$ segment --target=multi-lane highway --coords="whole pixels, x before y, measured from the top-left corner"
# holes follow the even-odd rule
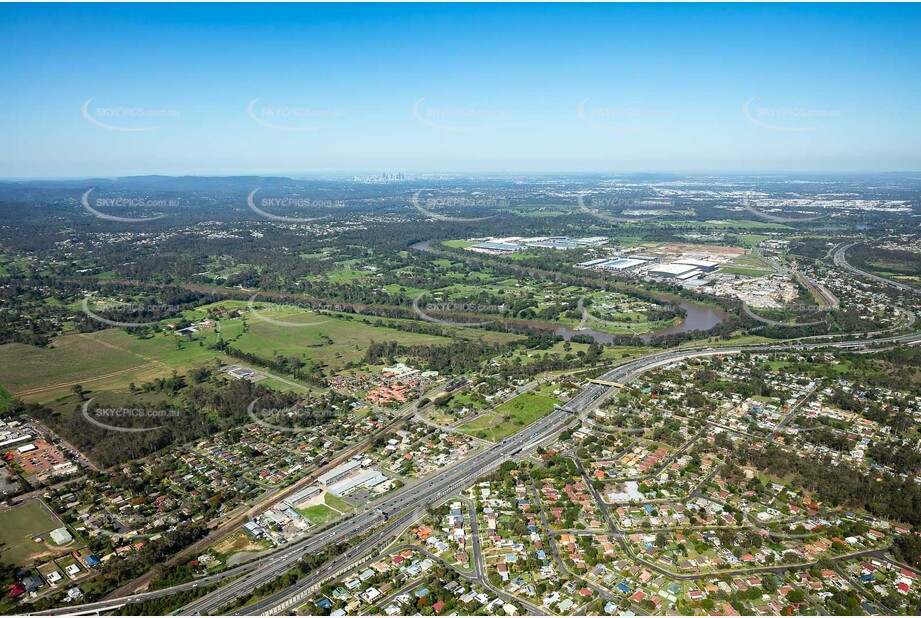
[[[201,587],[202,588],[229,579],[256,568],[258,564],[251,564],[232,568],[217,574],[200,578],[194,581],[148,592],[141,593],[95,602],[69,606],[57,609],[52,609],[27,615],[55,616],[60,615],[86,615],[99,614],[105,611],[111,611],[128,604],[178,593]]]
[[[901,290],[917,294],[921,294],[921,289],[889,279],[858,269],[847,262],[846,255],[847,250],[856,245],[863,243],[857,242],[853,242],[842,246],[835,251],[834,256],[834,262],[835,266],[863,278],[869,279],[882,284],[894,287]]]
[[[314,586],[317,581],[336,573],[338,569],[359,559],[376,547],[388,544],[403,530],[424,513],[425,507],[445,500],[480,476],[494,470],[503,462],[522,451],[525,447],[534,448],[540,440],[551,436],[572,420],[572,416],[562,409],[558,409],[537,421],[521,432],[450,467],[410,485],[398,492],[375,501],[360,509],[350,518],[284,551],[266,558],[259,568],[182,608],[181,614],[211,613],[235,599],[274,579],[295,566],[301,557],[319,552],[331,544],[346,541],[362,535],[386,522],[385,526],[355,548],[349,550],[292,588],[261,602],[246,613],[277,613],[289,608],[291,599]]]
[[[366,505],[338,524],[246,565],[213,577],[152,592],[60,610],[64,613],[99,610],[105,607],[116,607],[136,599],[153,598],[212,583],[219,578],[240,577],[182,608],[180,614],[211,614],[234,600],[275,579],[294,567],[302,557],[318,553],[335,544],[371,533],[368,537],[293,586],[244,608],[246,614],[277,614],[290,612],[305,601],[316,586],[384,547],[423,514],[426,507],[439,504],[507,460],[536,448],[540,443],[553,437],[578,415],[586,413],[600,405],[617,388],[589,382],[582,391],[565,404],[502,442],[472,455],[466,459]],[[625,383],[652,368],[695,357],[824,348],[855,349],[874,345],[899,344],[911,345],[921,343],[921,333],[873,339],[827,343],[823,342],[771,345],[698,348],[666,351],[624,364],[601,375],[600,380]]]
[[[595,408],[616,389],[602,384],[589,383],[582,391],[563,406],[503,442],[473,456],[365,509],[354,518],[321,535],[327,540],[317,539],[318,543],[328,543],[332,538],[345,539],[362,533],[383,520],[379,510],[391,513],[441,502],[520,452],[536,448],[537,442],[551,437],[572,419],[572,414],[580,414]],[[282,591],[246,609],[247,615],[288,613],[307,600],[307,593],[323,581],[378,547],[384,546],[419,516],[418,511],[411,511],[395,518],[369,540],[340,557],[292,588]],[[695,357],[738,354],[744,352],[779,352],[792,346],[779,345],[677,350],[665,352],[631,362],[606,372],[599,378],[604,381],[625,382],[652,368]],[[280,568],[276,566],[268,570],[269,576],[260,569],[186,607],[183,611],[213,611],[231,600],[242,591],[247,591],[274,578]],[[799,343],[795,349],[850,348],[869,345],[868,340],[831,343]],[[920,334],[876,340],[880,343],[902,342],[911,344],[921,342]],[[306,544],[281,562],[286,565],[281,572],[294,565],[305,550]]]

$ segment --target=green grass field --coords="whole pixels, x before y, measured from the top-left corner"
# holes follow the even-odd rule
[[[503,439],[515,433],[531,423],[552,411],[555,405],[559,403],[556,399],[542,395],[530,393],[524,393],[500,405],[494,410],[484,414],[461,426],[459,430],[479,438],[495,441]]]
[[[460,240],[449,240],[442,243],[447,247],[454,248],[465,248],[477,244],[476,241]]]
[[[324,500],[327,505],[341,512],[347,512],[353,509],[352,505],[351,505],[344,500],[328,492],[324,496]]]
[[[761,229],[784,230],[792,229],[790,226],[778,223],[748,220],[710,220],[698,225],[701,227],[710,227],[746,229]]]
[[[732,274],[751,277],[758,277],[770,274],[772,271],[754,268],[750,268],[737,266],[732,266],[724,267],[726,266],[720,268],[720,272],[727,274]]]
[[[365,277],[371,274],[367,271],[359,271],[346,268],[330,271],[324,275],[329,282],[338,282],[351,281]]]
[[[591,313],[592,309],[585,323],[586,328],[596,331],[615,335],[626,334],[635,334],[639,335],[658,330],[680,323],[680,318],[664,321],[631,323],[627,322],[620,323],[614,317],[608,318],[597,316]],[[575,329],[581,324],[581,319],[561,317],[555,321],[564,326]]]
[[[389,284],[383,287],[384,290],[392,294],[403,293],[409,297],[415,297],[426,292],[427,290],[410,286],[404,286],[396,284]]]
[[[546,350],[523,352],[517,352],[510,358],[517,358],[523,364],[533,363],[537,358],[547,354],[554,356],[564,355],[571,353],[576,355],[579,351],[586,352],[589,344],[575,343],[569,342],[570,349],[567,353],[565,342],[558,342]],[[654,351],[652,348],[642,347],[612,346],[604,346],[602,358],[604,363],[617,363],[624,362],[628,359],[646,355]],[[562,372],[547,372],[535,377],[542,377]]]
[[[318,314],[294,307],[284,307],[280,306],[262,314],[284,325],[264,321],[252,316],[248,318],[250,332],[245,335],[256,335],[270,341],[287,342],[293,335],[303,339],[306,345],[323,344],[326,357],[334,357],[336,352],[343,352],[354,343],[364,347],[372,341],[396,341],[402,344],[447,344],[452,340],[447,337],[407,332],[387,325],[414,324],[414,320],[392,319],[383,319],[383,326],[375,325],[379,317],[358,317],[351,314]],[[473,328],[458,327],[450,329],[455,335],[468,339],[482,339],[494,341],[511,341],[519,336]],[[240,321],[232,321],[223,328],[227,339],[243,330]],[[326,340],[326,336],[334,341],[331,345]],[[267,349],[269,345],[262,345],[261,349]],[[372,323],[366,324],[365,319]]]
[[[466,407],[470,409],[481,409],[487,406],[485,400],[480,396],[472,392],[460,392],[452,397],[451,401],[449,403],[449,408],[461,408]]]
[[[14,399],[12,395],[7,389],[0,385],[0,412],[5,411],[13,403]]]
[[[308,387],[300,388],[273,378],[266,378],[258,381],[259,384],[280,392],[285,392],[292,391],[302,392],[308,389]]]
[[[32,500],[4,511],[0,512],[0,560],[5,563],[20,566],[29,566],[33,560],[43,557],[48,557],[61,552],[49,548],[45,543],[34,543],[33,538],[41,535],[44,540],[44,535],[60,526],[59,522],[52,518],[46,510],[36,501]]]
[[[396,341],[403,344],[447,345],[451,340],[445,337],[405,332],[392,328],[378,327],[363,323],[360,319],[348,319],[336,316],[321,315],[295,308],[288,312],[277,308],[271,312],[260,313],[271,322],[252,316],[248,318],[248,330],[244,333],[242,320],[227,321],[222,328],[222,335],[233,347],[266,358],[272,358],[276,353],[285,356],[303,356],[312,361],[326,364],[331,369],[336,370],[351,362],[360,361],[371,342]]]
[[[159,377],[168,377],[174,369],[180,373],[218,358],[223,363],[239,362],[209,349],[207,345],[216,341],[219,334],[214,330],[205,330],[193,335],[191,342],[170,332],[159,333],[143,340],[115,328],[84,334],[68,334],[57,337],[49,349],[15,343],[0,346],[0,386],[13,396],[45,404],[70,396],[72,387],[78,383],[88,392],[116,391],[126,393],[129,383],[141,384]],[[409,332],[362,323],[362,319],[320,315],[300,308],[257,304],[263,319],[250,315],[247,319],[249,331],[243,332],[243,319],[222,319],[220,336],[236,348],[270,359],[275,353],[289,356],[303,356],[312,361],[322,363],[335,372],[351,361],[360,361],[371,342],[396,341],[402,344],[446,345],[451,342],[450,338]],[[185,312],[184,317],[198,321],[207,316],[207,307],[222,306],[230,310],[245,307],[247,301],[223,301]],[[506,341],[518,337],[505,333],[459,328],[455,331],[465,337]],[[273,380],[267,386],[281,390],[293,388]],[[0,410],[4,404],[4,393],[0,390]]]
[[[724,340],[719,340],[707,341],[706,346],[716,348],[723,347],[731,347],[747,345],[753,345],[776,342],[776,340],[761,336],[755,335],[745,335],[743,336],[736,336],[730,339]],[[701,347],[702,343],[699,339],[698,341],[691,341],[683,343],[678,346],[679,349]]]
[[[0,345],[0,373],[3,388],[25,400],[45,403],[70,394],[73,385],[80,384],[89,391],[125,389],[130,382],[139,383],[170,375],[174,368],[181,372],[218,356],[215,352],[195,342],[178,342],[174,334],[159,334],[150,339],[139,339],[117,328],[88,334],[68,334],[56,338],[49,349],[15,343]],[[213,337],[214,333],[203,335]]]
[[[771,237],[766,235],[756,234],[739,234],[738,237],[740,242],[746,247],[754,247],[763,241]]]
[[[352,506],[340,498],[327,492],[324,496],[324,504],[315,505],[301,509],[297,509],[301,514],[307,517],[316,525],[322,525],[337,518],[344,513],[353,510]]]
[[[296,509],[303,515],[316,525],[322,525],[339,517],[342,514],[334,510],[324,504],[320,504],[301,509]]]
[[[668,327],[681,321],[678,317],[670,320],[649,321],[645,310],[654,307],[649,303],[624,294],[605,292],[587,294],[586,305],[589,314],[584,326],[590,329],[611,334],[642,334]],[[555,322],[570,328],[576,328],[582,323],[581,318],[558,317]],[[576,294],[577,289],[565,291]],[[615,308],[605,310],[604,305]]]

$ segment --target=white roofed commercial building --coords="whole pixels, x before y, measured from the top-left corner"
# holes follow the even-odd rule
[[[698,269],[695,266],[682,264],[673,263],[671,264],[666,264],[653,267],[648,271],[648,275],[666,278],[675,278]]]
[[[597,258],[589,261],[577,264],[578,267],[589,267],[597,265],[604,262],[609,261],[609,258]]]
[[[328,491],[336,496],[340,496],[350,492],[360,487],[372,488],[389,480],[389,478],[381,472],[377,470],[369,470],[360,474],[329,486]]]
[[[467,248],[473,250],[481,250],[499,252],[516,252],[521,250],[524,248],[519,245],[508,243],[493,241],[485,241],[487,242],[480,243]]]
[[[284,500],[283,503],[291,507],[295,507],[299,504],[318,495],[323,491],[315,485],[312,485],[298,492]]]
[[[646,261],[629,258],[617,258],[598,265],[598,268],[609,270],[626,270],[646,263]]]
[[[0,448],[2,448],[33,439],[31,435],[18,429],[19,425],[19,422],[7,423],[1,420],[0,421]]]
[[[353,460],[343,464],[320,476],[317,480],[320,484],[328,486],[329,485],[345,478],[361,468],[361,462]]]
[[[719,263],[711,261],[689,258],[682,258],[674,262],[675,264],[688,265],[693,266],[705,272],[713,272],[719,265]]]

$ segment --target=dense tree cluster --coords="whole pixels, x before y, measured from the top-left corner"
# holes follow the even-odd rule
[[[250,421],[246,411],[250,403],[258,398],[264,406],[282,408],[296,403],[296,395],[289,393],[281,393],[245,380],[226,380],[217,378],[198,384],[187,384],[181,377],[161,380],[170,396],[160,404],[130,404],[133,414],[102,418],[109,425],[131,429],[151,428],[147,431],[133,432],[115,431],[87,420],[83,413],[83,404],[76,404],[73,412],[68,414],[58,413],[42,405],[17,401],[4,415],[9,417],[25,415],[45,423],[100,466],[105,467],[140,458],[176,443],[187,442]],[[94,419],[94,403],[87,407],[87,415]],[[141,390],[151,390],[146,384]]]
[[[916,526],[921,525],[921,490],[912,478],[904,479],[887,474],[879,475],[864,475],[845,465],[833,465],[830,460],[817,460],[806,458],[790,457],[788,453],[778,448],[771,446],[761,450],[750,449],[742,455],[746,462],[777,477],[793,477],[795,484],[817,494],[821,500],[839,506],[863,509],[881,518],[904,522]]]
[[[910,534],[897,537],[894,542],[891,551],[896,558],[918,568],[921,568],[921,538],[916,534]]]

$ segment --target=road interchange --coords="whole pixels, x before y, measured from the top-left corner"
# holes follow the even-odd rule
[[[233,581],[184,606],[178,612],[184,615],[214,613],[234,600],[279,577],[296,566],[303,557],[322,551],[331,545],[363,535],[383,524],[382,528],[321,567],[290,588],[277,592],[241,609],[248,615],[282,614],[296,609],[317,586],[385,548],[404,530],[420,518],[428,506],[435,506],[451,498],[478,478],[497,468],[505,461],[531,451],[560,432],[576,418],[592,411],[619,388],[590,382],[575,397],[514,435],[451,466],[370,503],[339,523],[252,562],[196,581],[105,601],[41,612],[42,615],[90,614],[120,607],[129,603],[168,595],[236,577]],[[601,374],[598,380],[626,383],[650,369],[697,357],[746,353],[772,353],[818,349],[872,350],[873,346],[921,344],[921,333],[861,340],[745,346],[692,348],[665,351],[626,363]]]

